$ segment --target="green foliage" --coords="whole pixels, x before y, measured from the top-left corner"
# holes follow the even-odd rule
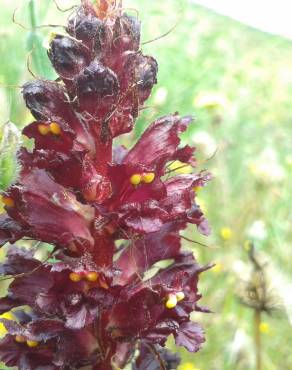
[[[198,146],[200,168],[208,168],[215,176],[211,184],[199,193],[200,203],[205,209],[213,229],[212,237],[208,239],[200,238],[195,230],[189,230],[187,236],[212,246],[206,249],[187,242],[186,248],[193,248],[198,259],[202,263],[213,261],[218,264],[214,269],[202,275],[201,290],[204,296],[203,304],[209,306],[214,313],[195,317],[206,327],[207,342],[202,351],[193,356],[181,351],[184,361],[193,363],[199,370],[254,370],[254,356],[252,311],[240,304],[237,295],[241,280],[248,278],[248,259],[243,245],[248,238],[254,241],[263,263],[267,263],[271,282],[282,308],[272,316],[264,315],[263,319],[270,329],[262,331],[264,352],[263,359],[265,370],[291,370],[292,358],[290,344],[292,340],[292,302],[290,262],[292,258],[291,211],[292,197],[290,189],[292,162],[292,129],[291,122],[292,74],[291,70],[292,44],[287,40],[260,32],[206,10],[186,0],[127,0],[124,7],[136,8],[143,23],[143,40],[148,41],[164,34],[176,24],[176,28],[165,37],[144,45],[144,52],[157,58],[159,65],[158,84],[139,120],[136,129],[136,138],[155,117],[178,110],[181,114],[195,114],[197,122],[183,139]],[[8,3],[1,0],[0,80],[2,84],[21,84],[30,77],[26,67],[27,54],[32,50],[32,68],[35,74],[49,78],[52,73],[46,58],[46,50],[43,45],[50,30],[35,28],[42,24],[62,24],[68,13],[59,12],[52,1],[12,1]],[[19,89],[6,89],[1,92],[1,119],[4,123],[9,117],[21,127],[30,120],[19,93]],[[6,186],[15,172],[15,136],[13,144],[5,149],[5,159],[1,161],[1,187]],[[20,6],[16,19],[33,30],[25,31],[12,23],[11,16],[14,6]],[[74,1],[60,1],[60,6],[69,7]],[[126,145],[134,140],[131,135],[124,138]],[[34,20],[29,17],[35,12]],[[53,31],[62,32],[61,28]]]
[[[2,127],[0,125],[0,189],[5,190],[17,177],[18,169],[18,165],[16,157],[16,153],[20,145],[20,132],[14,124],[10,122],[6,122]]]

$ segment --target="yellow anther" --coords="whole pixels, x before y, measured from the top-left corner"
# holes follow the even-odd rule
[[[92,282],[96,282],[98,280],[99,274],[96,272],[90,272],[85,275],[85,276],[88,281]]]
[[[130,183],[133,185],[139,185],[141,183],[142,177],[140,174],[133,174],[130,178]]]
[[[18,343],[25,343],[26,341],[25,337],[24,337],[20,335],[16,335],[15,337],[15,341]]]
[[[50,132],[55,135],[60,135],[61,133],[61,129],[58,123],[54,122],[52,122],[52,124],[51,122],[49,126],[50,128]]]
[[[76,282],[77,282],[81,281],[82,277],[80,274],[73,272],[71,273],[70,273],[69,277],[71,281]]]
[[[3,195],[1,200],[4,205],[8,207],[13,207],[15,206],[15,202],[14,201],[11,197],[4,196]]]
[[[178,300],[177,301],[177,296],[174,294],[169,294],[168,298],[165,304],[166,308],[170,309],[174,308],[177,304]]]
[[[142,180],[143,182],[148,184],[153,182],[153,181],[155,178],[155,173],[151,172],[147,173],[146,173],[142,175]]]
[[[194,188],[193,186],[193,192],[194,190],[197,194],[202,188],[201,186],[195,186]]]
[[[182,301],[185,297],[185,294],[181,291],[176,293],[177,302],[178,302]]]
[[[39,342],[31,340],[27,340],[26,343],[28,347],[33,348],[37,346],[38,346]]]
[[[40,134],[44,136],[48,134],[49,134],[50,130],[50,127],[44,124],[39,124],[38,126],[38,130]]]

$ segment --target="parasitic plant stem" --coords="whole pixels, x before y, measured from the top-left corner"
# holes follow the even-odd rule
[[[255,344],[256,364],[256,370],[262,370],[262,361],[261,354],[262,350],[261,339],[260,327],[261,319],[261,310],[257,309],[254,312],[254,338]]]

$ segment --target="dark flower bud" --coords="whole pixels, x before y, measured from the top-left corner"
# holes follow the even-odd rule
[[[141,55],[137,62],[135,70],[135,74],[138,81],[138,85],[140,90],[152,89],[153,85],[157,83],[157,79],[156,78],[158,70],[158,65],[155,59],[151,57],[147,56],[143,56]]]
[[[79,10],[76,16],[72,17],[69,21],[67,28],[67,32],[74,38],[78,40],[82,40],[90,49],[94,48],[94,51],[98,52],[101,50],[101,46],[104,44],[106,35],[106,27],[104,23],[98,18],[91,14],[85,15],[83,9],[79,9]]]
[[[153,85],[157,83],[157,79],[158,65],[155,59],[151,57],[140,54],[134,53],[129,55],[124,65],[121,81],[122,88],[126,88],[124,87],[128,85],[130,80],[136,86],[138,91],[139,103],[142,105],[149,96],[153,87]]]
[[[140,42],[140,31],[141,25],[140,21],[136,18],[124,14],[120,17],[117,18],[114,27],[113,34],[114,32],[113,41],[113,47],[120,52],[123,50],[138,50]]]
[[[119,88],[119,84],[117,76],[114,72],[97,61],[93,61],[77,78],[77,90],[79,96],[86,95],[95,95],[98,97],[105,97],[105,96],[117,94]]]
[[[112,107],[110,103],[116,100],[119,89],[119,84],[117,75],[110,69],[104,66],[99,61],[93,61],[89,66],[85,68],[81,74],[76,78],[76,91],[81,111],[85,110],[92,114],[96,114],[99,109],[103,117]],[[106,99],[107,104],[104,108],[99,105],[100,101]]]
[[[89,53],[84,46],[71,38],[60,35],[57,35],[50,44],[50,48],[48,51],[48,55],[54,67],[57,72],[62,78],[69,79],[73,79],[74,75],[79,74],[84,67],[89,64]]]
[[[45,120],[50,119],[53,117],[61,117],[68,118],[70,115],[70,108],[68,104],[68,99],[63,88],[58,83],[51,81],[39,80],[35,80],[24,84],[22,92],[25,102],[27,106],[30,110],[32,114],[36,119]]]

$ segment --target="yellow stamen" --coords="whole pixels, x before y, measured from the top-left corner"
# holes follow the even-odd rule
[[[25,337],[24,337],[20,335],[16,335],[15,337],[15,341],[18,343],[22,343],[26,342],[26,341]]]
[[[38,130],[40,134],[44,136],[48,134],[50,131],[50,127],[44,124],[39,124],[38,126]]]
[[[38,346],[39,342],[31,340],[27,340],[26,343],[28,347],[32,348]]]
[[[142,180],[143,182],[148,184],[153,182],[153,181],[155,178],[155,173],[151,172],[147,173],[146,173],[142,175]]]
[[[133,185],[139,185],[141,183],[142,177],[140,174],[133,174],[130,178],[130,183]]]
[[[193,191],[197,192],[196,193],[200,191],[202,188],[201,186],[195,186],[194,188],[193,186]]]
[[[178,302],[182,301],[185,297],[185,294],[181,291],[182,292],[177,292],[176,294],[177,302]]]
[[[165,304],[166,308],[170,309],[174,308],[177,304],[177,296],[174,294],[169,294],[168,298]]]
[[[14,207],[15,205],[15,204],[14,200],[10,197],[2,196],[2,199],[1,200],[4,205],[8,207]]]
[[[96,272],[90,272],[85,275],[85,276],[88,281],[92,282],[96,282],[98,280],[99,274]]]
[[[51,122],[49,128],[50,126],[50,132],[55,135],[60,135],[61,133],[61,129],[58,123],[54,122]]]
[[[77,282],[81,281],[82,277],[80,274],[73,272],[71,273],[70,273],[69,277],[71,281],[76,282]]]

